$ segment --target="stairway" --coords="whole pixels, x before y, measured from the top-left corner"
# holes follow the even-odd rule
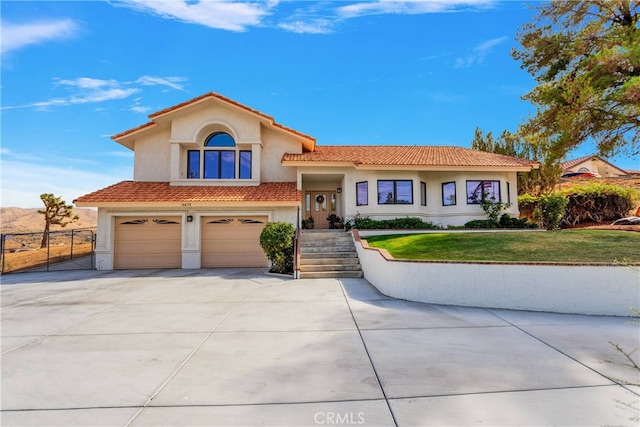
[[[300,237],[300,278],[362,278],[363,274],[351,234],[342,230],[302,230]]]

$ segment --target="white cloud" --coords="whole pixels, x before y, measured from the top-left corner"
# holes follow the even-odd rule
[[[0,24],[2,28],[2,36],[0,44],[0,49],[3,54],[29,45],[36,44],[49,40],[70,38],[74,36],[78,33],[80,26],[74,21],[70,19],[57,20],[39,21],[21,24],[16,24],[3,21]]]
[[[454,65],[455,68],[462,68],[469,67],[475,64],[479,64],[483,62],[487,55],[492,51],[494,47],[508,39],[506,36],[504,37],[496,38],[488,40],[474,47],[471,53],[464,57],[457,58]]]
[[[178,90],[186,92],[185,88],[179,83],[186,81],[186,78],[182,77],[166,77],[166,78],[150,76],[143,76],[136,80],[136,82],[144,86],[162,85]]]
[[[71,92],[69,95],[16,106],[3,106],[0,110],[5,110],[21,108],[34,108],[40,110],[48,110],[55,107],[92,103],[99,103],[108,101],[125,99],[144,90],[139,86],[165,86],[170,88],[185,91],[180,83],[187,80],[182,77],[169,77],[143,76],[134,81],[126,81],[122,82],[112,79],[100,79],[85,77],[73,79],[64,79],[56,78],[53,83],[55,88],[62,88]],[[149,112],[140,105],[140,97],[132,107],[137,107],[136,112]]]
[[[480,7],[492,4],[493,0],[411,0],[407,1],[397,0],[380,0],[371,2],[362,2],[351,4],[337,8],[338,15],[344,18],[352,18],[370,15],[391,14],[420,14],[449,12],[468,7]]]
[[[328,34],[333,32],[333,22],[327,19],[316,19],[307,21],[297,20],[278,24],[278,27],[289,32],[305,34]]]
[[[214,1],[201,1],[197,2],[182,0],[126,0],[112,4],[127,7],[143,12],[152,13],[167,19],[176,19],[184,22],[202,25],[212,28],[234,31],[245,31],[247,27],[261,25],[263,19],[270,14],[272,9],[278,4],[274,1],[266,2],[240,2],[224,0]]]

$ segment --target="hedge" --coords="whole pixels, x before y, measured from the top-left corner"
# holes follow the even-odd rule
[[[564,210],[561,225],[572,226],[587,222],[610,222],[628,216],[640,199],[640,195],[637,189],[596,182],[575,186],[555,193],[567,199],[567,205]],[[528,194],[522,194],[518,199],[520,213],[522,217],[532,218],[540,199]]]

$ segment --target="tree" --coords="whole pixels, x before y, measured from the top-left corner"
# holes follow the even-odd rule
[[[44,193],[39,195],[45,206],[45,210],[39,210],[37,211],[45,216],[45,227],[42,240],[41,248],[47,247],[49,233],[51,225],[60,225],[62,228],[71,223],[76,221],[80,218],[72,213],[73,205],[67,205],[65,201],[60,198],[62,197],[57,197],[50,193]]]
[[[631,155],[640,153],[640,33],[639,22],[640,2],[636,0],[610,0],[576,1],[555,0],[538,7],[533,22],[524,25],[516,35],[524,50],[513,50],[512,55],[537,80],[537,86],[523,98],[538,106],[536,113],[523,127],[527,133],[538,134],[555,142],[549,147],[549,156],[560,159],[575,147],[592,140],[596,142],[601,155],[605,157],[622,152]]]
[[[530,193],[534,194],[545,193],[552,190],[558,182],[561,174],[559,160],[549,154],[550,141],[539,134],[527,134],[520,128],[515,134],[505,129],[496,140],[490,131],[486,135],[480,128],[476,128],[471,145],[473,149],[511,156],[535,161],[540,163],[539,168],[531,171],[518,173],[518,193]]]

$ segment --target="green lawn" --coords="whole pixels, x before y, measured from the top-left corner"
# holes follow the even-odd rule
[[[640,263],[640,232],[598,230],[563,230],[561,231],[504,233],[499,232],[477,233],[460,232],[404,235],[371,236],[366,238],[370,246],[388,250],[391,255],[398,259],[443,260],[539,262],[613,262]]]

